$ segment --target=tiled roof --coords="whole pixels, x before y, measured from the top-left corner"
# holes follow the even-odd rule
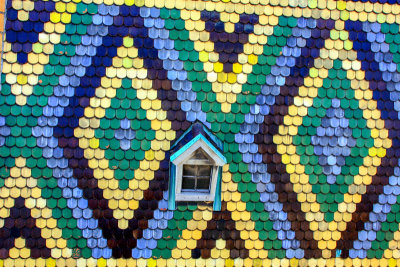
[[[184,266],[307,266],[391,266],[400,265],[400,166],[400,113],[400,0],[347,1],[261,0],[188,1],[178,0],[70,0],[57,1],[7,0],[0,99],[0,260],[3,265],[58,266],[133,266]],[[222,211],[214,211],[210,205],[191,203],[180,205],[173,211],[167,210],[170,148],[197,120],[207,126],[222,142],[221,151],[228,162],[223,168],[221,192]]]
[[[4,29],[5,19],[5,0],[0,0],[0,46],[1,52],[3,51],[3,42],[5,35]],[[2,57],[0,59],[0,72],[1,74],[2,58]],[[0,52],[1,56],[2,54],[2,53],[1,54]],[[0,87],[1,89],[1,84]]]

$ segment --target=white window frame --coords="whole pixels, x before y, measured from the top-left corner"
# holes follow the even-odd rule
[[[209,145],[200,138],[191,146],[174,160],[172,162],[176,167],[176,173],[175,196],[175,201],[214,201],[215,197],[216,186],[218,175],[218,168],[226,163],[209,147]],[[182,186],[183,166],[184,164],[189,165],[212,165],[212,171],[210,179],[210,193],[194,192],[182,192]],[[209,159],[212,164],[206,164],[200,160],[193,160],[192,158],[198,149],[202,149],[205,153]]]

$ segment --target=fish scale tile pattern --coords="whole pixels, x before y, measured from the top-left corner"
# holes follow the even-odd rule
[[[5,35],[4,27],[5,19],[5,0],[1,0],[3,1],[0,1],[0,47],[2,48],[1,51],[3,51],[3,42]],[[0,73],[1,71],[2,61],[2,57],[0,60]]]
[[[8,266],[261,266],[400,266],[400,0],[337,1],[325,0],[209,0],[205,1],[157,0],[0,0],[1,70],[0,115],[0,264]],[[227,164],[222,167],[220,212],[206,203],[180,202],[173,211],[168,209],[171,146],[196,122],[200,122],[222,141]]]

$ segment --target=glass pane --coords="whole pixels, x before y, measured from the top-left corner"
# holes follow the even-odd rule
[[[195,188],[195,179],[191,178],[183,177],[182,184],[182,190],[194,190]]]
[[[211,166],[207,165],[197,165],[198,169],[198,171],[197,175],[200,176],[206,176],[210,177],[211,173]]]
[[[208,165],[191,165],[185,164],[187,165],[183,165],[182,182],[182,191],[189,191],[208,192],[209,190],[212,171],[212,166]]]
[[[208,190],[209,188],[210,182],[210,178],[208,177],[209,178],[201,179],[199,178],[197,181],[197,189],[204,189]]]
[[[195,176],[196,174],[196,165],[183,165],[183,176]]]

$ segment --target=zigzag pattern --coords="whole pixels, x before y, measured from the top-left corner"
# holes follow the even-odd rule
[[[224,1],[147,1],[119,0],[26,1],[8,0],[6,7],[5,39],[3,44],[0,107],[0,257],[4,265],[72,265],[219,265],[233,266],[306,265],[397,265],[399,257],[400,221],[399,117],[400,81],[400,5],[399,1]],[[170,147],[196,121],[200,121],[222,140],[227,161],[222,174],[222,211],[213,211],[212,207],[195,203],[180,204],[175,211],[167,210]]]

